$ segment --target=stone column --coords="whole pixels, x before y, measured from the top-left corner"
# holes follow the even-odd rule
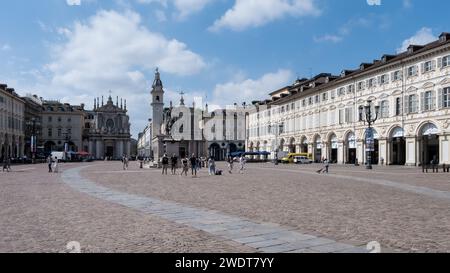
[[[25,154],[25,141],[24,137],[22,137],[20,145],[20,155],[22,158]]]
[[[364,165],[366,162],[367,161],[366,156],[366,149],[365,144],[363,140],[357,140],[356,143],[356,155],[358,162],[356,162]]]
[[[423,146],[423,140],[419,137],[417,137],[416,140],[416,159],[416,164],[418,167],[420,163],[421,166],[424,162],[423,154],[423,149],[422,144]]]
[[[330,153],[329,146],[330,146],[327,142],[323,142],[322,145],[322,150],[321,148],[322,156],[322,157],[328,160],[330,160],[330,156],[331,152]]]
[[[115,152],[114,157],[117,159],[122,157],[124,154],[123,149],[123,145],[121,140],[116,140],[115,143],[115,148],[114,146]]]
[[[392,149],[393,144],[392,139],[390,139],[386,141],[387,146],[386,149],[386,165],[388,165],[388,166],[392,164],[392,151],[393,147]]]
[[[90,140],[88,146],[88,153],[92,155],[94,155],[94,140]]]
[[[130,155],[131,151],[131,142],[129,141],[126,142],[127,155],[131,156]]]
[[[338,160],[337,158],[338,164],[345,164],[345,150],[344,143],[342,142],[338,142]]]
[[[439,135],[440,160],[440,164],[446,164],[446,165],[450,164],[450,142],[449,144],[450,139],[450,135],[446,133],[442,134],[444,135]]]
[[[381,165],[382,164],[381,159],[382,157],[384,160],[383,164],[388,164],[388,158],[387,147],[388,149],[387,140],[385,139],[379,139],[379,156],[380,160],[379,161],[379,165]]]
[[[416,137],[406,137],[406,165],[409,166],[416,166],[416,143],[417,142]]]
[[[96,158],[99,159],[104,159],[103,156],[104,158],[103,149],[103,141],[101,140],[97,140],[96,143]]]

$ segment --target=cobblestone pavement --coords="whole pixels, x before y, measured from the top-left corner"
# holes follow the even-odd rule
[[[383,251],[422,252],[450,252],[450,199],[446,197],[450,191],[450,174],[422,174],[421,170],[414,168],[377,168],[369,173],[363,167],[345,166],[332,166],[330,175],[319,175],[314,172],[319,166],[293,166],[265,164],[248,164],[245,174],[237,174],[209,177],[203,168],[198,177],[162,176],[159,170],[140,169],[133,163],[128,171],[123,171],[120,162],[98,162],[87,165],[73,164],[62,165],[63,169],[82,167],[81,176],[110,190],[206,211],[214,211],[218,214],[247,220],[253,223],[273,223],[275,227],[283,227],[289,232],[337,241],[344,248],[349,245],[364,246],[371,241],[379,241]],[[60,174],[49,174],[45,172],[45,165],[16,167],[13,173],[0,173],[0,252],[64,252],[68,241],[79,241],[84,252],[253,252],[266,248],[266,243],[247,237],[241,239],[239,243],[217,233],[221,229],[214,229],[214,221],[198,226],[182,224],[182,214],[176,219],[147,213],[82,193],[63,182]],[[312,250],[316,252],[334,250],[322,247]],[[272,240],[269,245],[281,246]]]
[[[102,167],[85,169],[83,175],[103,186],[126,192],[218,211],[259,222],[275,223],[291,228],[300,233],[321,237],[357,246],[361,246],[371,241],[380,241],[383,250],[409,252],[450,252],[450,199],[446,198],[449,194],[450,175],[441,173],[424,175],[418,168],[377,168],[371,172],[362,167],[346,166],[332,166],[331,175],[319,175],[315,172],[320,166],[281,166],[275,167],[271,164],[248,164],[244,175],[236,174],[211,177],[203,169],[198,178],[174,176],[161,177],[159,170],[139,170],[134,164],[129,172],[120,171],[121,165],[117,164],[105,165],[106,171]],[[421,187],[418,192],[411,191],[411,186]],[[383,182],[395,183],[395,187],[390,185],[385,186]],[[226,170],[225,165],[220,167]]]
[[[150,214],[159,216],[164,219],[198,229],[223,238],[257,249],[258,252],[278,253],[291,252],[301,253],[308,252],[338,252],[367,253],[367,249],[362,247],[356,247],[352,245],[340,243],[335,241],[299,233],[278,225],[269,223],[256,223],[250,220],[227,215],[214,211],[190,207],[185,204],[180,204],[172,202],[120,192],[104,187],[96,185],[94,182],[81,176],[80,171],[88,167],[79,167],[65,171],[62,176],[64,182],[79,191],[93,196],[100,199],[123,205],[130,208]]]
[[[0,252],[67,252],[66,244],[71,241],[80,242],[82,252],[213,252],[254,252],[255,249],[210,235],[208,233],[156,217],[138,212],[110,202],[100,200],[78,192],[61,182],[61,174],[47,174],[45,165],[37,165],[32,167],[22,166],[15,167],[12,173],[0,173]],[[70,168],[75,166],[62,164],[62,169]]]

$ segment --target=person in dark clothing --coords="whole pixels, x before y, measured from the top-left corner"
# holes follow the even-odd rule
[[[169,163],[169,159],[165,153],[162,159],[162,175],[165,175],[163,174],[167,175],[167,172]]]
[[[52,167],[52,165],[53,161],[51,156],[50,154],[47,158],[47,162],[49,171],[49,173],[53,172]]]
[[[197,156],[196,158],[195,154],[192,154],[191,158],[190,159],[191,168],[192,176],[195,177],[197,176]]]
[[[178,162],[178,159],[174,153],[170,160],[171,162],[171,171],[172,175],[176,175],[177,166]]]

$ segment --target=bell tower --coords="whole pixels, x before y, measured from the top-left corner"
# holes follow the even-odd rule
[[[161,126],[163,122],[164,95],[163,86],[158,68],[157,67],[155,74],[155,78],[152,87],[151,96],[152,94],[152,104],[151,102],[153,118],[152,127],[152,138],[155,138],[156,136],[161,134]]]

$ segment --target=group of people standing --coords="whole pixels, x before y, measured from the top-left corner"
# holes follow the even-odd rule
[[[54,160],[50,154],[47,158],[47,162],[49,171],[49,173],[58,173],[59,171],[59,161],[57,157],[56,156]]]
[[[239,167],[239,173],[242,174],[244,173],[246,161],[246,159],[243,155],[238,159]],[[236,159],[230,156],[227,160],[228,166],[228,171],[231,175],[232,174],[234,166],[234,161],[235,163]]]
[[[5,172],[5,170],[8,172],[12,171],[11,170],[11,159],[10,157],[6,157],[3,161],[3,170],[1,171]]]
[[[183,175],[187,176],[190,168],[192,177],[196,177],[198,172],[204,166],[208,168],[208,172],[210,176],[215,175],[222,175],[223,170],[216,170],[216,164],[215,159],[211,157],[206,160],[195,156],[193,153],[192,156],[188,158],[187,156],[181,159],[181,165],[182,171],[180,175],[183,176]],[[178,157],[174,154],[169,158],[165,153],[161,160],[162,168],[162,175],[168,175],[169,164],[171,168],[171,174],[176,176],[178,165]],[[245,157],[242,156],[239,160],[240,168],[239,172],[242,173],[244,172],[245,163],[246,163]],[[233,170],[234,158],[230,157],[227,160],[229,173],[231,174]]]

